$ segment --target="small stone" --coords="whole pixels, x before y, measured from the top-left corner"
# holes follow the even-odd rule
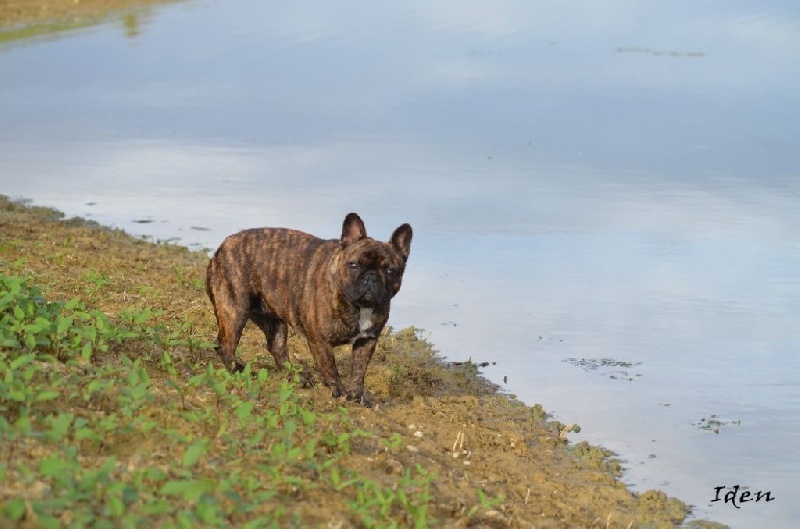
[[[403,465],[395,459],[390,458],[386,461],[384,466],[384,470],[386,474],[394,474],[399,475],[403,473],[404,469]]]

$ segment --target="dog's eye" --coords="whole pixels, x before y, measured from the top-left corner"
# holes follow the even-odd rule
[[[347,263],[347,267],[351,270],[357,270],[358,268],[358,263],[353,261],[351,261]]]
[[[387,266],[386,269],[386,273],[388,276],[392,276],[396,275],[397,271],[397,268],[392,266]]]

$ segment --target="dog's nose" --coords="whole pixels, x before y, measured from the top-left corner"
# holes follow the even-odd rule
[[[365,286],[371,287],[378,283],[379,279],[376,271],[370,270],[365,273],[363,279]]]
[[[373,301],[378,299],[381,295],[382,285],[379,277],[376,271],[368,271],[362,276],[361,285],[361,290],[363,293],[362,298],[366,301]]]

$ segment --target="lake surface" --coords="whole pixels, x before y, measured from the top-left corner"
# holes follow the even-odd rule
[[[626,460],[626,480],[634,490],[661,489],[695,506],[696,514],[738,527],[791,527],[800,516],[797,486],[800,473],[800,72],[800,4],[788,1],[632,2],[284,2],[202,0],[152,8],[143,13],[53,35],[0,44],[0,192],[145,235],[198,248],[215,248],[228,233],[255,226],[291,226],[334,239],[347,212],[359,211],[371,236],[386,239],[397,225],[409,221],[416,231],[403,289],[393,304],[392,326],[420,326],[448,359],[495,362],[484,373],[528,404],[540,403],[560,421],[582,426],[571,438],[606,445]],[[772,493],[774,501],[733,505],[713,501],[716,487],[738,485]]]

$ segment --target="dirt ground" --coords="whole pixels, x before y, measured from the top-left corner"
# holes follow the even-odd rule
[[[602,449],[582,443],[570,447],[564,425],[548,419],[540,406],[529,407],[499,392],[470,365],[453,366],[442,360],[412,329],[385,336],[368,371],[367,386],[377,406],[373,411],[354,404],[348,406],[357,426],[386,438],[398,434],[404,449],[390,452],[369,450],[353,454],[351,465],[361,473],[394,475],[419,465],[436,474],[434,499],[440,512],[450,513],[441,526],[530,527],[674,527],[681,523],[690,511],[685,504],[656,490],[635,495],[619,479],[621,465]],[[191,321],[195,331],[210,340],[216,335],[212,313],[202,285],[208,256],[173,245],[158,245],[78,219],[63,220],[57,211],[15,204],[0,195],[0,271],[32,276],[49,299],[66,300],[78,295],[109,315],[125,306],[148,306],[163,309],[168,316]],[[270,364],[258,333],[249,325],[239,350],[243,357]],[[473,501],[478,488],[491,498],[502,497],[502,501],[477,519],[462,516],[466,501]],[[291,337],[292,361],[308,364],[311,359],[301,338]],[[329,390],[320,386],[308,390],[321,408],[332,405]],[[104,277],[102,295],[98,294],[83,278]],[[343,373],[348,371],[346,353],[336,355]],[[205,353],[207,362],[218,362],[213,350]]]

